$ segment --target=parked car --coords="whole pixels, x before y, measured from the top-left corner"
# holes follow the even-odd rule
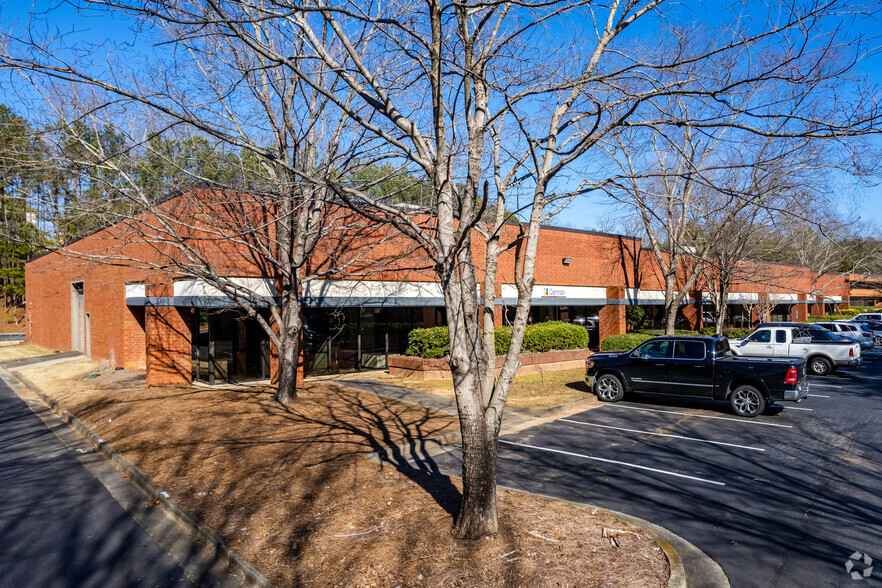
[[[862,325],[866,328],[870,330],[874,335],[876,345],[882,345],[882,322],[866,319],[862,319],[854,322]]]
[[[617,402],[628,392],[644,392],[728,400],[734,412],[740,416],[753,417],[763,412],[768,405],[777,401],[800,401],[807,396],[806,364],[803,358],[764,359],[735,356],[731,354],[728,339],[717,336],[709,337],[667,336],[650,339],[631,351],[598,353],[586,360],[586,383],[602,402]]]
[[[874,338],[871,332],[863,330],[859,324],[845,321],[835,321],[831,322],[817,322],[813,324],[824,328],[846,340],[858,342],[862,349],[872,349],[875,344]]]
[[[731,317],[732,323],[736,328],[748,328],[750,325],[750,321],[749,317],[747,317],[740,315],[736,315]]]
[[[841,366],[858,367],[861,363],[861,352],[859,344],[851,341],[844,341],[837,339],[836,335],[819,326],[788,322],[765,323],[758,326],[756,330],[743,339],[732,339],[730,343],[733,354],[741,356],[777,357],[806,357],[809,372],[817,375],[828,375]]]
[[[882,313],[863,313],[853,316],[851,321],[857,321],[859,322],[865,320],[869,320],[882,322]]]

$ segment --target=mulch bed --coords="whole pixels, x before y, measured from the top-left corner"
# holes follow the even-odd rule
[[[471,542],[455,542],[449,534],[460,500],[460,480],[433,472],[430,462],[416,470],[392,456],[393,463],[375,463],[364,458],[372,452],[457,429],[454,418],[417,407],[315,382],[301,389],[299,402],[286,409],[271,400],[271,389],[226,390],[189,387],[145,388],[143,372],[109,372],[89,380],[72,380],[72,367],[63,372],[45,369],[26,375],[130,459],[176,502],[215,530],[235,550],[278,586],[622,586],[645,587],[666,585],[669,569],[665,554],[641,530],[587,509],[516,492],[499,491],[500,531],[498,538]]]

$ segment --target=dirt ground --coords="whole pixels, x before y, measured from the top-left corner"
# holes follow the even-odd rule
[[[230,546],[278,586],[438,587],[443,586],[665,586],[669,571],[667,560],[658,546],[639,529],[587,509],[520,493],[499,491],[500,536],[472,543],[455,542],[449,533],[461,499],[459,479],[436,473],[429,457],[416,469],[394,454],[382,465],[364,458],[368,453],[456,429],[455,419],[418,407],[386,400],[365,393],[337,390],[320,381],[305,385],[296,404],[286,409],[272,401],[270,388],[240,390],[188,387],[145,388],[143,371],[99,371],[92,362],[71,362],[22,372],[126,456],[183,507],[214,529]]]
[[[584,383],[585,368],[577,368],[568,370],[554,371],[538,374],[517,377],[513,382],[506,405],[510,407],[544,409],[591,397],[587,387]],[[431,381],[418,381],[395,378],[385,375],[380,377],[382,381],[429,392],[452,398],[454,394],[452,381],[437,380]]]

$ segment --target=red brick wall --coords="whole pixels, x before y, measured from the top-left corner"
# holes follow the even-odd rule
[[[147,386],[154,386],[188,384],[192,382],[190,321],[191,312],[189,308],[185,309],[174,307],[147,307],[146,312],[146,350]]]
[[[182,382],[189,377],[189,329],[185,329],[181,313],[130,308],[125,305],[126,282],[151,282],[150,295],[171,294],[172,273],[124,264],[124,258],[131,258],[166,266],[174,251],[166,247],[146,245],[118,225],[71,244],[70,254],[52,253],[26,264],[28,341],[61,351],[70,350],[70,283],[83,281],[85,310],[91,317],[91,352],[94,359],[129,368],[149,366],[157,370],[156,381]],[[540,232],[535,284],[605,287],[609,298],[624,299],[626,289],[663,290],[658,262],[652,252],[640,248],[640,240],[566,229],[543,228]],[[354,268],[366,270],[366,280],[432,281],[434,277],[425,255],[403,236],[390,236],[390,227],[342,231],[322,242],[310,263],[311,269],[332,270],[364,250],[364,242],[383,242],[370,251]],[[848,300],[847,276],[814,276],[808,269],[765,264],[758,269],[758,279],[734,285],[733,292],[819,292]],[[246,252],[229,240],[207,239],[194,229],[191,234],[206,257],[217,262],[218,271],[233,276],[259,276],[263,273]],[[210,213],[211,192],[202,191],[163,204],[170,211],[205,219]],[[625,306],[608,304],[601,313],[601,337],[625,332]],[[495,296],[501,295],[501,284],[514,283],[514,247],[501,256]],[[517,238],[517,225],[506,225],[501,240],[504,246]],[[480,237],[472,240],[476,263],[480,266],[484,249]],[[115,258],[116,265],[91,261],[90,256]],[[159,348],[168,344],[168,358]],[[572,259],[568,266],[562,263],[564,257]],[[337,222],[345,224],[342,213]],[[429,218],[417,219],[428,224]]]
[[[621,304],[611,304],[601,307],[599,314],[599,337],[601,341],[607,337],[614,335],[625,334],[626,330],[626,306]],[[624,288],[620,286],[612,286],[606,288],[606,297],[609,299],[619,300],[624,298]]]

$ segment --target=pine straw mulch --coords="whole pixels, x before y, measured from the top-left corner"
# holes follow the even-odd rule
[[[74,380],[95,369],[94,363],[76,363],[27,370],[23,373],[120,451],[183,507],[214,529],[230,546],[278,586],[618,586],[665,586],[670,568],[662,550],[638,528],[582,508],[521,493],[499,491],[500,531],[498,538],[462,544],[451,539],[450,529],[461,500],[459,479],[434,472],[429,459],[420,471],[393,457],[393,463],[375,464],[365,454],[456,429],[454,418],[356,391],[346,391],[317,382],[302,388],[299,402],[287,409],[271,401],[271,389],[211,389],[191,387],[145,388],[143,371],[106,372],[92,379]]]

